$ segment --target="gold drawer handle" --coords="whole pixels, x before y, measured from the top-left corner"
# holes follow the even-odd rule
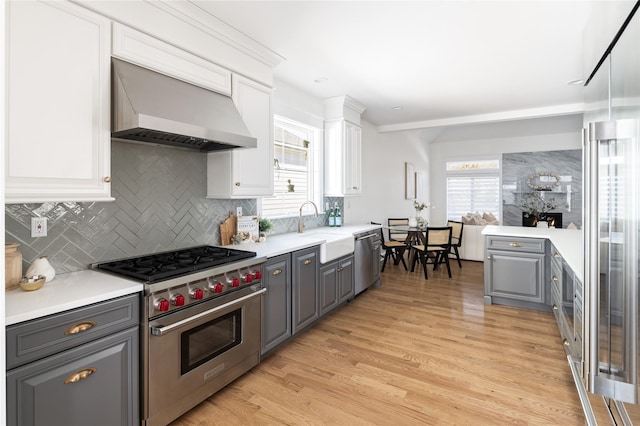
[[[558,280],[557,276],[553,275],[552,278],[553,281],[558,281]]]
[[[553,310],[558,310],[558,307],[555,303],[553,306]]]
[[[557,252],[555,252],[553,256],[556,257],[561,257],[559,253]]]
[[[78,382],[87,378],[92,374],[96,372],[96,368],[90,368],[82,370],[81,370],[75,373],[70,376],[65,380],[65,384],[74,383]]]
[[[109,176],[105,176],[107,177],[104,177],[103,181],[106,183],[108,183],[112,182],[112,178]]]
[[[277,269],[273,271],[272,274],[273,275],[278,275],[282,273],[282,270],[281,269]]]
[[[514,247],[520,247],[522,246],[521,243],[517,242],[513,242],[509,243],[509,246]]]
[[[309,259],[307,259],[304,261],[304,265],[308,265],[313,262]]]
[[[90,322],[85,322],[77,324],[68,329],[65,333],[65,335],[76,334],[83,332],[92,328],[98,325],[94,322],[92,322],[88,321]]]
[[[569,343],[567,339],[565,339],[567,338],[563,339],[563,345],[565,346],[569,346]]]
[[[239,187],[240,185],[241,187],[241,183],[239,182],[235,182],[235,186]]]

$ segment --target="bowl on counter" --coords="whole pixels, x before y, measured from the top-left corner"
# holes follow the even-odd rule
[[[39,276],[28,277],[30,278],[24,277],[21,279],[19,284],[21,289],[25,291],[34,291],[40,289],[44,284],[47,278],[43,275],[37,275]]]

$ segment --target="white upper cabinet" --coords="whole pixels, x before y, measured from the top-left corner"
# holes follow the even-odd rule
[[[231,96],[231,72],[211,62],[143,33],[120,24],[113,23],[113,42],[112,55],[120,59],[216,92]]]
[[[69,2],[38,1],[18,2],[7,2],[7,36],[6,85],[5,182],[6,203],[62,201],[112,201],[110,194],[110,20]]]
[[[273,195],[273,142],[272,89],[268,87],[238,75],[234,74],[232,80],[232,98],[251,135],[257,138],[257,147],[214,152],[208,153],[207,174],[207,198],[248,198]]]
[[[324,191],[326,196],[337,196],[358,195],[362,194],[362,129],[359,124],[361,115],[366,108],[348,96],[345,95],[324,99],[325,117],[325,165],[324,176],[325,184]]]
[[[345,120],[325,121],[325,195],[332,196],[358,195],[362,192],[361,173],[361,158],[362,132],[360,126]]]

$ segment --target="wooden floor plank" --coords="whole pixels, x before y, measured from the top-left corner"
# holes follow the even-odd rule
[[[278,350],[249,372],[174,422],[172,426],[237,425],[434,425],[447,424],[470,425],[583,425],[585,420],[552,313],[483,304],[483,263],[464,261],[462,269],[452,264],[452,279],[442,271],[431,272],[427,281],[419,270],[411,274],[399,266],[387,265],[381,287],[371,288]]]

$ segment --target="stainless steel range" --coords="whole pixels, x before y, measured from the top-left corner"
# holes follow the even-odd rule
[[[98,269],[143,282],[145,286],[141,339],[142,369],[142,424],[147,426],[167,424],[259,363],[261,336],[261,299],[266,290],[262,284],[262,264],[267,258],[257,256],[254,252],[209,246],[190,248],[92,265]]]

